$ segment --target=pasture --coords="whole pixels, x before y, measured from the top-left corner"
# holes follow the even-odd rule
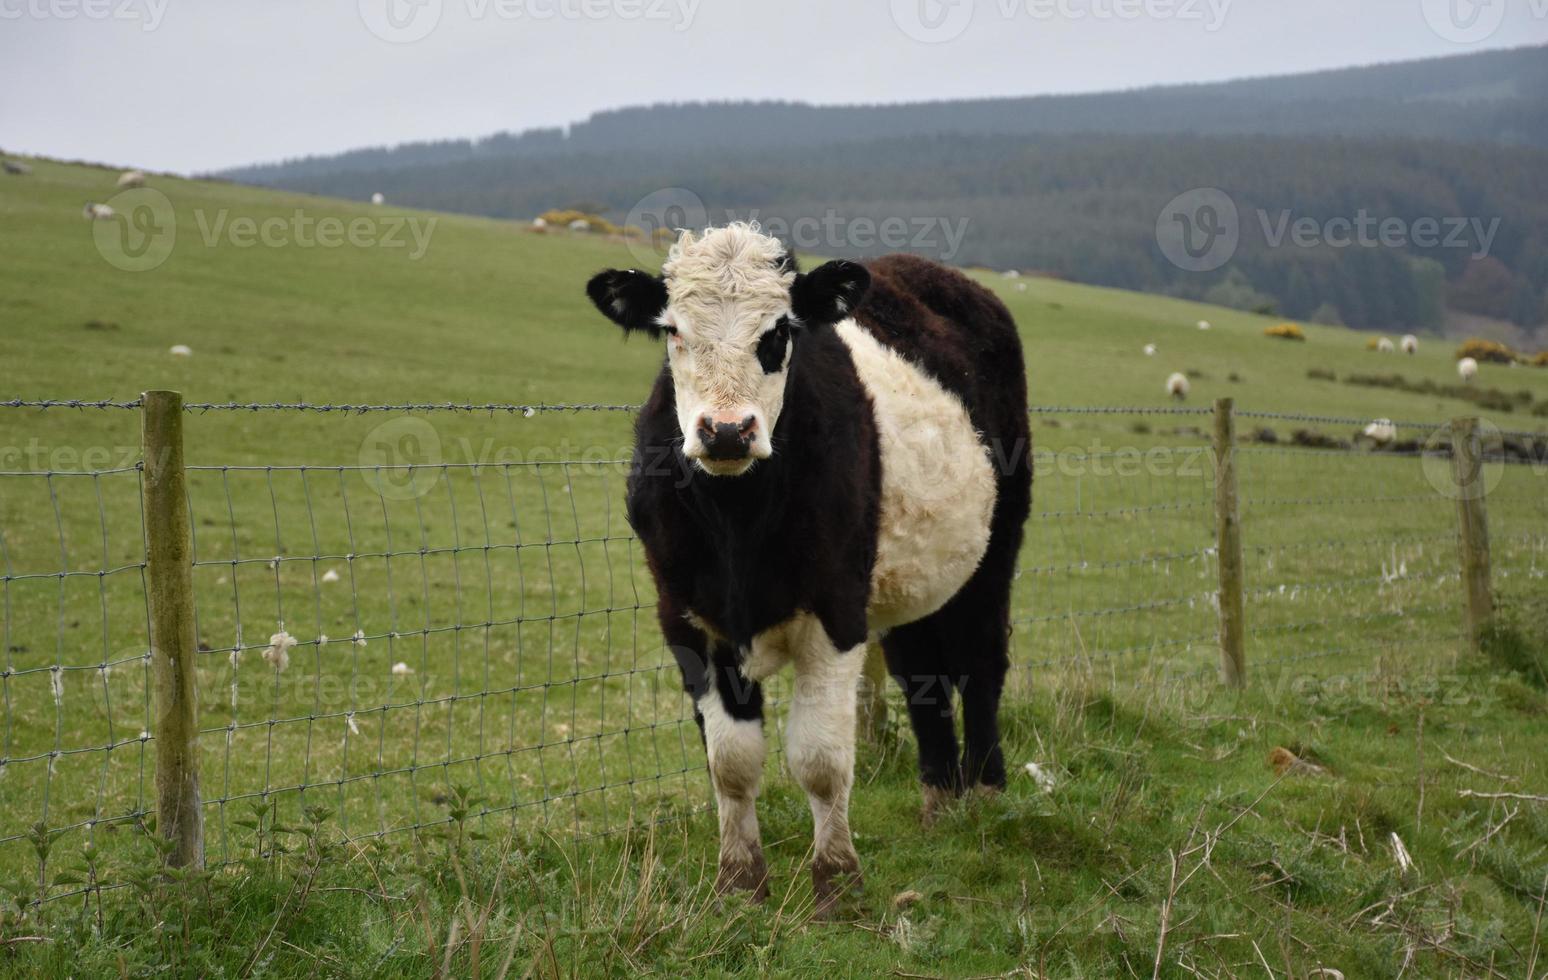
[[[1454,502],[1438,489],[1434,458],[1288,446],[1296,428],[1348,439],[1362,420],[1439,422],[1480,411],[1460,398],[1346,383],[1352,373],[1455,384],[1454,343],[1423,337],[1417,356],[1366,351],[1366,335],[1308,325],[1304,344],[1265,338],[1271,319],[1157,297],[979,272],[1011,308],[1025,341],[1039,466],[1015,610],[1015,682],[1004,711],[1011,789],[921,830],[910,737],[898,706],[863,747],[852,816],[867,885],[836,923],[809,922],[806,801],[773,761],[761,806],[775,895],[762,909],[712,896],[715,827],[693,715],[656,630],[649,578],[621,510],[630,413],[616,410],[547,411],[549,405],[631,406],[645,396],[661,355],[655,344],[621,340],[581,294],[591,272],[635,262],[617,241],[154,176],[177,210],[177,246],[158,269],[124,273],[100,256],[80,205],[112,196],[113,170],[36,161],[34,175],[0,181],[0,362],[9,368],[0,399],[135,401],[144,389],[176,389],[194,404],[423,406],[369,411],[207,408],[185,416],[199,639],[200,747],[210,869],[184,888],[153,875],[155,844],[136,826],[153,803],[136,408],[0,407],[0,537],[4,578],[3,744],[0,748],[0,971],[291,975],[755,973],[1080,976],[1538,976],[1546,968],[1542,924],[1548,865],[1544,596],[1548,596],[1548,486],[1542,466],[1500,466],[1488,502],[1503,626],[1482,658],[1462,640]],[[1249,630],[1245,692],[1217,684],[1213,475],[1207,408],[1219,396],[1237,400],[1239,434],[1276,433],[1238,450]],[[293,219],[435,219],[425,249],[238,242],[209,230],[234,218]],[[1548,371],[1484,364],[1477,385],[1509,394],[1514,410],[1483,413],[1502,430],[1542,431]],[[1184,405],[1163,390],[1173,370],[1192,377]],[[533,405],[530,412],[437,409],[445,405]]]

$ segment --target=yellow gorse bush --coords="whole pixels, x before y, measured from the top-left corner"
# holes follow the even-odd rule
[[[1481,363],[1487,362],[1492,363],[1509,364],[1523,359],[1521,355],[1503,343],[1479,338],[1470,338],[1459,347],[1455,355],[1457,360],[1470,357]]]

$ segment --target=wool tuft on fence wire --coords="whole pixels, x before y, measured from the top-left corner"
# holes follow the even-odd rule
[[[350,839],[387,838],[446,823],[452,796],[471,792],[478,817],[585,837],[691,813],[709,804],[702,746],[674,661],[658,635],[651,578],[623,513],[628,431],[615,425],[584,450],[534,426],[628,419],[629,405],[448,405],[180,404],[181,509],[186,510],[190,658],[177,665],[154,635],[168,610],[153,555],[179,522],[154,518],[168,456],[136,435],[152,401],[14,400],[0,404],[0,831],[0,874],[37,880],[39,900],[71,893],[47,878],[48,853],[80,842],[104,849],[168,805],[156,777],[178,737],[193,751],[204,859],[213,866],[250,854],[252,807],[327,806]],[[1141,685],[1168,679],[1204,686],[1244,665],[1250,683],[1282,683],[1288,671],[1368,672],[1381,663],[1453,656],[1471,640],[1467,588],[1480,572],[1457,543],[1468,514],[1486,515],[1485,587],[1539,591],[1548,567],[1548,437],[1492,430],[1468,442],[1445,424],[1398,422],[1400,438],[1378,448],[1357,441],[1366,421],[1309,414],[1240,412],[1225,403],[1214,408],[1035,407],[1034,503],[1014,596],[1012,698],[1078,673]],[[191,728],[170,735],[162,668],[187,670]],[[355,450],[328,463],[283,458],[303,432],[320,446]]]

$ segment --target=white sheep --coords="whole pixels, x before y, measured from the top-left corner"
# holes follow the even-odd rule
[[[188,357],[192,356],[192,349],[187,345],[181,344],[177,344],[170,347],[169,354],[176,357]]]
[[[1144,345],[1143,351],[1146,356],[1155,356],[1157,352],[1157,346],[1153,343]]]
[[[1464,357],[1458,361],[1457,366],[1458,376],[1466,383],[1471,383],[1477,377],[1478,371],[1478,363],[1474,358],[1468,357]]]
[[[1381,353],[1393,353],[1396,348],[1392,341],[1386,337],[1381,337],[1377,343],[1377,350]]]
[[[116,213],[110,205],[89,202],[83,208],[82,215],[87,220],[110,220],[114,218]]]
[[[1197,329],[1201,331],[1209,331],[1212,327],[1210,322],[1206,320],[1200,320],[1197,324]]]
[[[1172,397],[1178,400],[1186,400],[1191,388],[1190,382],[1186,375],[1180,372],[1175,372],[1168,377],[1166,384],[1166,390]]]
[[[1003,273],[1003,277],[1007,279],[1016,279],[1020,278],[1021,274],[1018,270],[1011,269],[1013,270],[1008,270]]]
[[[585,219],[576,219],[569,223],[569,230],[573,232],[588,232],[592,229],[590,223]]]
[[[376,192],[371,195],[371,204],[379,206],[385,204],[385,196],[380,192]]]
[[[143,187],[146,181],[146,176],[142,171],[136,170],[130,170],[121,174],[117,180],[117,187],[120,189],[127,189]]]
[[[1394,423],[1389,419],[1382,418],[1374,420],[1363,429],[1363,436],[1378,445],[1389,445],[1397,440],[1397,429]]]
[[[548,226],[548,223],[546,219],[542,217],[535,217],[531,223],[531,227],[536,230],[546,230]]]
[[[1400,343],[1400,347],[1405,354],[1412,355],[1417,353],[1419,343],[1417,337],[1411,333],[1402,337]]]

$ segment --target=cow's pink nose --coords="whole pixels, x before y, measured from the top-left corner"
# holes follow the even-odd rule
[[[703,415],[699,421],[699,436],[709,457],[714,460],[733,460],[744,459],[749,455],[750,447],[757,437],[757,418],[753,415],[746,415],[739,418],[733,413],[713,413]]]
[[[741,434],[753,434],[757,428],[757,420],[755,415],[749,414],[738,417],[737,413],[717,412],[706,415],[701,421],[701,425],[717,428],[724,425],[733,425]]]

